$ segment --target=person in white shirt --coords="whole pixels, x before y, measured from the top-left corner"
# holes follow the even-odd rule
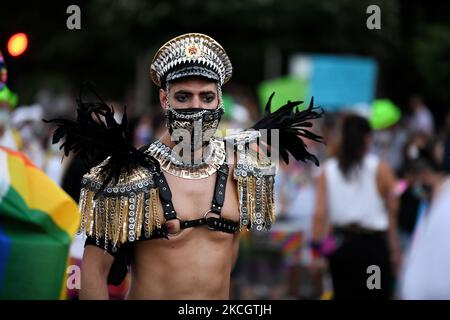
[[[367,119],[356,115],[348,115],[344,120],[342,126],[341,143],[336,157],[327,160],[318,181],[313,233],[312,249],[317,260],[327,255],[333,284],[334,299],[391,299],[393,279],[393,266],[395,269],[399,259],[398,237],[396,227],[397,198],[394,191],[395,177],[390,167],[376,156],[369,153],[371,138],[371,129]],[[369,288],[367,282],[370,275],[366,271],[373,265],[378,266],[381,274],[381,283],[374,289]]]

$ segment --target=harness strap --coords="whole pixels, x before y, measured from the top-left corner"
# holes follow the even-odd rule
[[[180,221],[180,228],[183,229],[205,225],[207,225],[210,230],[217,231],[222,231],[228,233],[235,233],[238,229],[239,226],[237,222],[219,217],[221,218],[213,217],[209,217],[207,218],[203,218],[185,221]]]
[[[177,218],[177,214],[174,208],[172,201],[172,194],[166,179],[162,171],[159,170],[154,173],[154,180],[159,189],[159,195],[163,209],[164,219],[165,217],[166,221],[172,220]],[[211,211],[215,213],[220,215],[223,205],[225,198],[225,191],[227,182],[227,178],[229,173],[229,166],[225,163],[218,168],[217,175],[215,185],[215,189],[213,197]]]
[[[176,219],[177,215],[174,208],[172,201],[172,195],[166,179],[164,175],[161,171],[154,172],[154,180],[159,189],[159,195],[161,203],[163,210],[164,217],[167,221],[171,220]]]
[[[227,181],[229,179],[227,179],[229,172],[229,168],[227,164],[223,163],[219,168],[217,172],[214,195],[213,197],[211,211],[212,212],[220,215],[223,205],[225,198],[225,193]]]

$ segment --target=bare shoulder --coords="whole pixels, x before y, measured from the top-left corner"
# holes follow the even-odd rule
[[[379,163],[377,169],[378,176],[381,180],[385,180],[394,178],[394,174],[393,171],[388,163],[384,160],[381,160],[380,158]]]
[[[379,161],[378,168],[379,172],[385,173],[390,172],[391,172],[391,170],[390,166],[385,160],[381,159]]]
[[[394,192],[395,187],[396,177],[393,171],[390,166],[386,161],[382,160],[380,160],[377,169],[377,183],[379,190],[379,191],[382,195],[386,197],[390,195]]]

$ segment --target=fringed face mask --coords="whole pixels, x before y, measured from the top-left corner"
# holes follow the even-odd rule
[[[166,123],[173,141],[186,145],[186,144],[190,144],[192,150],[196,150],[209,143],[209,142],[216,132],[224,110],[222,106],[221,106],[214,110],[201,108],[174,109],[169,106],[166,109]]]
[[[173,108],[168,104],[169,95],[167,95],[166,111],[165,110],[166,124],[173,141],[181,146],[188,147],[192,150],[197,150],[202,147],[207,145],[216,132],[223,114],[224,110],[222,102],[220,86],[218,85],[219,105],[216,109],[196,108]],[[170,89],[167,89],[168,94]]]

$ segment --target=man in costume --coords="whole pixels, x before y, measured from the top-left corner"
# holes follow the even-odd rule
[[[85,103],[80,96],[77,121],[54,119],[59,125],[54,137],[55,142],[64,137],[64,152],[75,151],[93,167],[83,179],[79,205],[82,213],[81,231],[87,235],[82,270],[81,299],[107,299],[107,284],[119,284],[130,269],[131,283],[127,299],[227,299],[229,295],[230,275],[237,255],[239,243],[239,231],[245,228],[260,231],[269,230],[274,221],[273,186],[276,165],[267,157],[262,156],[255,146],[259,136],[259,129],[280,129],[280,156],[288,162],[288,151],[298,160],[318,160],[308,153],[300,136],[320,141],[321,138],[302,128],[310,125],[307,121],[322,116],[312,105],[305,111],[294,110],[299,102],[289,104],[270,114],[270,101],[267,106],[265,117],[249,130],[222,138],[214,136],[223,112],[221,89],[232,76],[232,66],[229,58],[222,46],[209,36],[192,32],[172,39],[160,48],[152,61],[150,73],[151,79],[160,89],[160,101],[165,113],[167,132],[150,145],[137,150],[126,141],[126,115],[120,124],[115,122],[112,109],[102,101]]]

